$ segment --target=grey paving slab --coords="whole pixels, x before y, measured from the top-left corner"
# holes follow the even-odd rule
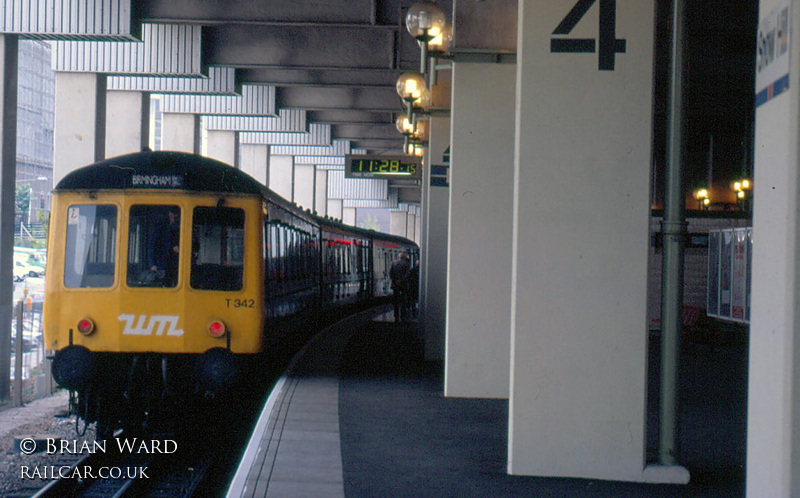
[[[273,481],[270,486],[265,496],[269,498],[337,498],[344,497],[344,492],[341,482],[328,483],[320,482],[313,482]]]
[[[251,468],[239,470],[227,496],[333,496],[344,496],[338,414],[339,381],[336,370],[342,346],[338,340],[350,334],[341,330],[331,329],[332,337],[318,336],[295,362],[295,368],[284,376],[268,401],[255,433],[260,433],[262,438],[250,441],[250,446],[259,445],[257,450],[248,449],[245,454]],[[319,376],[309,375],[317,365]],[[253,452],[254,456],[247,458],[248,450]]]
[[[291,442],[296,441],[307,441],[305,440],[318,441],[323,443],[328,442],[334,442],[338,443],[340,440],[339,435],[339,431],[318,431],[298,430],[284,429],[281,439],[283,441]]]

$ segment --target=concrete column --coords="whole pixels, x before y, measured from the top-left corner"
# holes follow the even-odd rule
[[[0,169],[0,279],[5,284],[0,286],[0,400],[8,399],[10,395],[10,386],[11,320],[13,313],[13,260],[16,168],[17,110],[18,37],[9,35],[0,35],[0,111],[0,155],[2,162]]]
[[[451,396],[504,398],[508,396],[510,338],[512,210],[514,147],[515,66],[511,64],[483,64],[454,62],[452,72],[452,105],[451,118],[452,168],[450,172],[449,245],[447,288],[447,335],[445,365],[445,395]]]
[[[776,42],[773,47],[760,45],[756,86],[754,193],[752,271],[747,444],[747,497],[800,497],[800,321],[800,255],[797,250],[800,245],[800,183],[798,134],[800,130],[800,89],[796,83],[800,77],[800,18],[800,1],[763,0],[759,5],[759,43],[769,36],[774,40],[789,39],[786,49]],[[781,15],[788,16],[788,31],[777,31]]]
[[[327,206],[327,215],[332,218],[337,219],[342,219],[343,215],[343,199],[328,199]]]
[[[106,95],[106,157],[112,157],[123,154],[138,152],[149,145],[150,105],[149,93],[130,91],[108,91]]]
[[[55,93],[54,166],[54,184],[58,183],[66,174],[78,168],[101,160],[105,158],[106,104],[106,75],[91,73],[75,73],[57,72],[55,76]]]
[[[405,237],[411,240],[415,240],[414,238],[416,231],[416,216],[412,213],[408,213],[406,220],[406,226]]]
[[[327,206],[328,202],[327,191],[327,183],[328,171],[323,169],[318,169],[316,172],[316,190],[314,200],[314,206],[313,210],[317,212],[318,215],[323,216],[327,215]]]
[[[427,360],[444,360],[444,354],[446,315],[446,294],[448,245],[449,191],[448,173],[450,158],[450,118],[431,116],[430,121],[430,135],[422,188],[423,201],[422,214],[424,219],[421,248],[422,261],[420,267],[421,274],[420,319],[423,329],[425,356]]]
[[[207,156],[218,160],[238,168],[239,145],[238,132],[234,131],[214,130],[208,130],[206,134],[206,154]]]
[[[408,213],[406,211],[394,210],[390,212],[390,233],[394,235],[405,237],[407,229],[407,217]]]
[[[314,205],[315,181],[315,165],[295,165],[294,182],[294,199],[296,203],[304,209],[312,209]]]
[[[293,156],[278,156],[270,155],[269,166],[269,187],[279,195],[290,201],[293,201],[294,163]]]
[[[356,208],[344,207],[342,214],[342,222],[348,225],[355,226],[356,222]]]
[[[265,185],[267,184],[268,156],[269,149],[267,145],[251,144],[241,144],[241,156],[240,161],[241,165],[241,169],[260,182]]]
[[[581,17],[571,13],[573,2],[521,0],[519,7],[512,309],[512,342],[508,469],[510,473],[637,481],[688,482],[688,473],[680,467],[645,467],[645,420],[647,357],[647,265],[650,209],[649,198],[652,116],[654,1],[597,2]],[[575,53],[567,40],[590,37],[598,46],[597,52]],[[576,30],[554,35],[556,28],[572,20]],[[550,49],[552,39],[564,39],[564,50]]]
[[[194,114],[172,113],[163,113],[161,126],[162,134],[161,146],[163,150],[181,151],[199,154],[201,149],[200,116]]]

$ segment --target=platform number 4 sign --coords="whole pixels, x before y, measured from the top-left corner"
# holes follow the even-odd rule
[[[615,60],[615,54],[626,52],[626,39],[616,39],[615,27],[616,23],[616,0],[579,0],[554,30],[552,35],[568,35],[581,20],[594,3],[599,1],[599,32],[598,39],[588,38],[551,38],[550,53],[598,53],[599,62],[598,66],[599,70],[614,70]]]

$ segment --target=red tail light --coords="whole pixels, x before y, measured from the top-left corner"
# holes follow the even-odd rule
[[[92,320],[88,318],[84,318],[78,322],[77,328],[80,333],[84,335],[89,335],[95,330],[95,326]]]
[[[211,336],[217,338],[224,336],[226,332],[226,326],[222,321],[218,320],[214,320],[209,323],[208,327],[208,331]]]

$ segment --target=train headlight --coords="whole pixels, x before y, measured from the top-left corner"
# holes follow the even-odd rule
[[[226,326],[222,321],[218,320],[212,320],[208,325],[208,332],[212,337],[217,338],[223,337],[226,333]]]
[[[95,329],[95,326],[92,320],[88,318],[83,318],[78,322],[77,329],[81,334],[85,335],[89,335],[93,333]]]

